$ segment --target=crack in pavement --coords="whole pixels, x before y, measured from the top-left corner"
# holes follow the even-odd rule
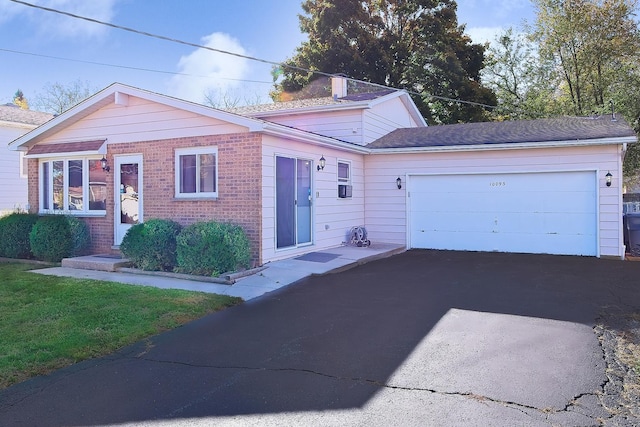
[[[632,325],[626,317],[631,313],[638,312],[637,306],[631,310],[622,308],[618,306],[606,306],[596,320],[596,324],[593,328],[600,346],[605,364],[605,379],[598,397],[601,405],[609,414],[608,420],[615,425],[638,425],[640,418],[633,408],[637,408],[633,398],[624,393],[627,388],[632,388],[633,384],[637,384],[638,375],[633,375],[633,367],[629,366],[620,359],[618,353],[622,350],[618,347],[622,344],[621,337],[628,331],[633,331],[635,327],[637,335],[637,324]],[[631,307],[627,304],[620,304],[624,307]]]
[[[543,415],[547,418],[551,415],[556,414],[574,412],[570,409],[576,406],[577,400],[587,396],[596,396],[598,393],[581,393],[571,398],[565,406],[561,409],[547,408],[541,408],[513,401],[504,400],[469,392],[444,391],[423,387],[411,387],[391,384],[378,380],[359,377],[352,377],[335,375],[304,368],[278,368],[232,365],[225,366],[202,364],[168,360],[162,360],[144,357],[139,357],[139,359],[153,363],[170,364],[180,365],[194,368],[236,370],[244,371],[281,372],[292,372],[310,374],[341,381],[359,382],[390,390],[425,392],[443,396],[454,396],[466,398],[481,402],[487,402],[501,405],[518,410],[528,416],[533,416],[527,411],[534,411]],[[585,414],[581,414],[589,418],[596,419],[596,417]]]

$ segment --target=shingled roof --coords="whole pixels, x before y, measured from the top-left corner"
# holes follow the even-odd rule
[[[340,105],[351,103],[374,100],[394,92],[394,90],[385,90],[368,93],[364,93],[349,95],[342,98],[325,97],[296,100],[257,105],[246,106],[227,109],[227,111],[237,114],[244,115],[257,115],[264,113],[293,110],[314,108],[327,106]]]
[[[32,125],[40,125],[48,121],[54,117],[52,114],[29,110],[24,110],[17,106],[11,104],[9,105],[0,105],[0,121]]]
[[[367,145],[368,148],[400,148],[507,144],[566,141],[576,141],[636,136],[634,130],[621,118],[614,120],[608,115],[598,117],[566,117],[546,119],[497,122],[489,122],[434,126],[419,128],[405,128],[396,130]]]

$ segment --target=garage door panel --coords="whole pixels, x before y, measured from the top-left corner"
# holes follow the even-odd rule
[[[411,247],[442,249],[540,253],[597,255],[597,208],[595,172],[559,172],[555,173],[535,173],[479,175],[410,176],[408,184],[409,192],[409,235]]]
[[[490,213],[477,212],[469,213],[458,211],[456,212],[424,212],[421,216],[423,220],[422,223],[425,227],[419,227],[419,231],[423,233],[441,233],[445,232],[458,233],[478,232],[491,233],[490,225],[492,221],[492,217]]]

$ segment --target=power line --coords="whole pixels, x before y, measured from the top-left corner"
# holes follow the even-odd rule
[[[336,76],[333,74],[316,70],[312,70],[284,63],[273,61],[214,48],[161,35],[151,33],[87,17],[56,9],[30,3],[20,0],[8,0],[22,5],[86,21],[137,34],[149,37],[211,51],[267,64],[274,66],[330,77]],[[467,101],[433,95],[427,95],[428,97],[444,101],[478,106],[490,109],[494,109],[499,107],[471,101]],[[345,77],[351,81],[367,84],[381,88],[398,90],[398,89],[383,85]],[[405,89],[410,94],[420,96],[424,96],[423,94],[413,91]]]
[[[264,63],[272,65],[285,67],[307,72],[312,72],[312,71],[302,68],[277,62],[223,50],[210,47],[169,37],[142,31],[132,28],[110,23],[60,10],[30,3],[19,0],[8,0],[13,2],[34,8],[43,10],[54,13],[59,14],[86,21],[137,34],[185,45],[224,54],[230,55],[241,58]],[[331,74],[318,71],[315,73],[331,77]]]
[[[66,61],[96,65],[116,68],[120,68],[141,71],[164,74],[179,75],[193,77],[210,78],[210,76],[192,74],[179,72],[159,70],[137,67],[105,63],[78,59],[61,57],[14,50],[2,48],[0,48],[0,51],[16,54],[32,56],[58,60]],[[220,79],[225,80],[253,83],[272,84],[274,83],[271,81],[264,81],[216,77]]]

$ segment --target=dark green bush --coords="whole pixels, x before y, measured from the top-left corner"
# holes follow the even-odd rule
[[[32,252],[36,259],[51,262],[60,262],[63,258],[68,257],[72,254],[73,246],[73,240],[70,223],[67,216],[62,215],[41,216],[34,225],[30,233],[29,238]]]
[[[11,258],[19,258],[28,259],[32,257],[31,247],[29,240],[29,234],[39,217],[35,214],[23,213],[12,213],[8,215],[0,218],[0,256]]]
[[[86,255],[88,249],[90,245],[91,241],[89,226],[83,221],[73,216],[66,216],[69,223],[72,239],[72,256]]]
[[[148,221],[132,226],[126,233],[120,246],[120,249],[124,256],[130,260],[135,267],[145,270],[160,271],[172,271],[176,265],[176,237],[179,233],[181,229],[180,225],[174,221],[162,219],[149,219]]]
[[[177,239],[177,260],[178,264],[177,271],[189,274],[215,276],[227,272],[249,267],[250,258],[250,243],[243,229],[239,226],[227,223],[211,222],[203,222],[193,224],[183,229]]]

